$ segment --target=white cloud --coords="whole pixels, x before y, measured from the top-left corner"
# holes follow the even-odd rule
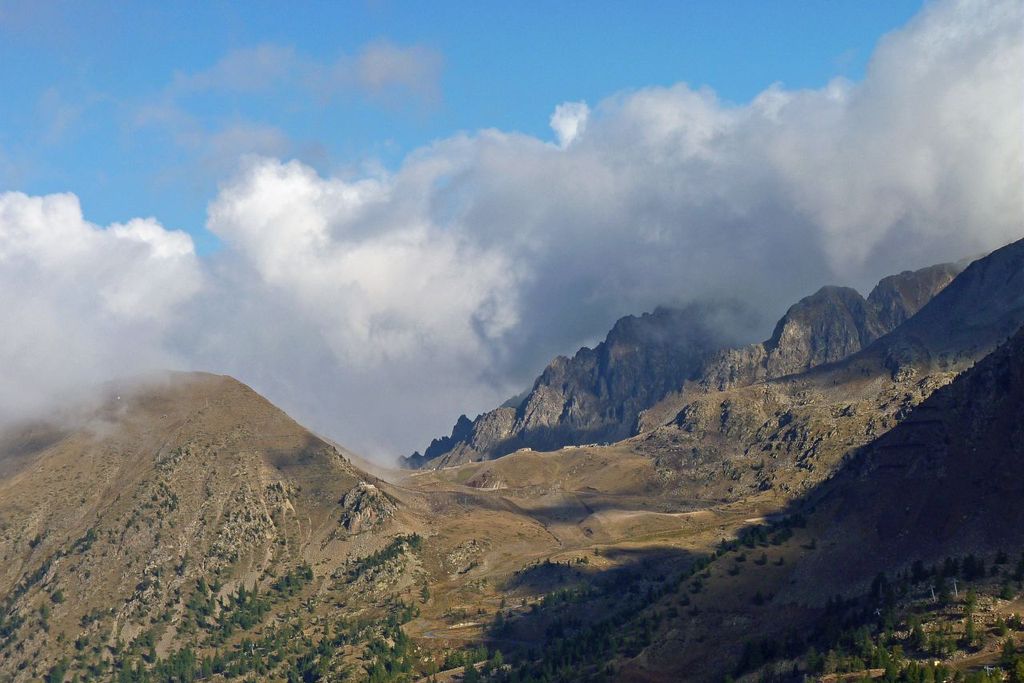
[[[589,108],[585,102],[568,102],[556,106],[555,110],[550,119],[550,126],[555,133],[560,147],[565,148],[584,132],[589,114]]]
[[[385,181],[370,178],[351,183],[335,179],[322,179],[302,163],[254,162],[234,183],[224,189],[210,209],[209,226],[249,268],[262,284],[290,299],[295,315],[315,324],[341,363],[362,365],[397,361],[411,356],[418,362],[423,352],[435,346],[477,354],[479,345],[508,332],[516,322],[513,301],[516,290],[512,265],[498,252],[478,248],[462,235],[447,232],[413,207],[404,210],[406,220],[393,220],[399,201],[392,195],[396,191],[416,192],[415,187],[397,188]]]
[[[1021,237],[1024,196],[1020,25],[1024,8],[1016,1],[953,0],[929,5],[908,26],[881,41],[862,82],[834,81],[819,89],[794,91],[777,84],[741,107],[724,104],[709,90],[680,85],[621,93],[587,108],[562,106],[551,119],[560,146],[529,136],[492,130],[445,139],[411,153],[394,173],[324,178],[303,163],[252,158],[210,206],[209,227],[226,246],[207,266],[202,291],[174,286],[164,278],[195,284],[191,255],[153,261],[160,250],[118,232],[152,236],[172,254],[175,238],[155,225],[101,231],[67,210],[75,230],[30,252],[41,291],[21,285],[8,308],[71,318],[94,341],[104,332],[76,310],[98,311],[133,328],[132,337],[205,369],[230,372],[264,392],[302,420],[371,455],[405,453],[450,426],[453,415],[487,408],[528,381],[550,356],[596,338],[620,315],[691,300],[737,298],[761,314],[759,335],[790,302],[829,281],[866,287],[883,274],[980,252]],[[157,303],[149,317],[134,290],[109,281],[112,272],[135,272]],[[61,267],[41,264],[78,242],[109,246],[72,251],[79,275],[68,281]],[[9,343],[0,360],[29,369]],[[31,220],[31,211],[9,215],[8,224]],[[2,278],[16,277],[4,261]]]
[[[397,441],[447,421],[452,406],[466,399],[485,405],[500,394],[480,377],[489,372],[494,350],[518,323],[516,300],[519,291],[516,266],[499,251],[485,248],[431,220],[421,202],[430,200],[429,188],[421,185],[436,176],[411,169],[401,179],[367,178],[355,182],[323,178],[301,163],[255,160],[210,206],[209,226],[227,246],[215,265],[211,290],[189,311],[210,332],[183,340],[190,356],[200,365],[236,374],[282,403],[313,426],[335,435],[360,432],[347,442],[374,454],[393,453]],[[339,418],[349,425],[338,429]]]
[[[176,364],[164,343],[180,306],[201,289],[201,275],[189,235],[166,230],[152,219],[137,219],[103,229],[84,220],[77,198],[67,194],[33,198],[17,192],[0,193],[0,329],[0,363],[4,368],[0,394],[0,418],[20,417],[74,390],[118,375]]]

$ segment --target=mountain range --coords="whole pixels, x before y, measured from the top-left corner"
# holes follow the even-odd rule
[[[248,387],[231,378],[199,373],[173,373],[110,383],[90,402],[0,433],[0,680],[211,680],[662,681],[781,680],[1014,680],[1024,646],[1024,430],[1024,247],[1021,240],[966,265],[943,264],[882,279],[866,298],[850,288],[827,286],[790,307],[766,342],[743,346],[717,328],[714,307],[664,308],[619,320],[600,345],[551,362],[524,397],[473,419],[460,417],[451,433],[404,461],[405,470],[381,470],[301,426]]]
[[[628,316],[618,321],[601,344],[592,349],[583,347],[572,358],[560,357],[551,362],[518,404],[501,406],[472,420],[461,415],[449,436],[433,440],[422,454],[416,452],[402,462],[407,467],[439,467],[502,456],[523,447],[547,452],[568,445],[620,440],[638,433],[637,418],[667,395],[693,382],[717,389],[794,374],[847,357],[902,324],[948,284],[960,270],[956,264],[942,264],[913,272],[909,271],[882,279],[866,298],[851,288],[828,286],[794,304],[778,322],[771,337],[763,343],[729,349],[723,334],[714,330],[713,311],[702,305],[678,309],[661,308],[640,317]]]

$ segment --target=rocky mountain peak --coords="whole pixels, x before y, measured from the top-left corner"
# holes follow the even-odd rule
[[[698,374],[712,353],[732,341],[713,324],[714,312],[708,306],[694,305],[679,309],[663,307],[642,315],[619,318],[604,341],[592,348],[581,348],[571,357],[557,356],[538,377],[529,393],[514,407],[507,405],[478,416],[468,428],[464,416],[458,421],[450,437],[435,440],[422,455],[414,454],[403,461],[406,466],[441,466],[503,455],[524,447],[545,451],[572,444],[618,440],[629,436],[639,412]]]
[[[642,413],[692,381],[715,390],[801,372],[820,365],[835,362],[856,353],[913,315],[954,278],[960,268],[950,263],[887,277],[876,286],[867,299],[850,287],[827,286],[794,304],[778,322],[771,337],[763,343],[737,348],[714,321],[717,308],[695,305],[680,309],[661,307],[640,316],[627,316],[617,320],[604,341],[592,348],[582,347],[573,357],[557,356],[543,371],[525,397],[470,420],[463,414],[449,436],[433,440],[425,451],[401,460],[406,467],[441,466],[497,457],[521,448],[550,450],[565,446],[619,440],[636,433]]]
[[[708,365],[700,381],[705,389],[718,390],[803,372],[815,367],[844,359],[866,347],[913,316],[955,278],[961,269],[957,264],[941,264],[915,271],[907,271],[882,279],[866,299],[854,289],[847,287],[826,286],[793,305],[778,322],[771,337],[764,342],[737,349],[722,350]]]
[[[839,360],[857,351],[884,332],[871,305],[856,290],[846,287],[826,286],[792,306],[778,323],[770,339],[763,344],[767,353],[766,369],[769,376],[780,376],[802,371],[815,366]]]
[[[961,269],[957,264],[940,264],[915,271],[907,271],[883,278],[869,294],[867,302],[874,310],[882,327],[890,330],[894,329],[919,310],[958,275]]]

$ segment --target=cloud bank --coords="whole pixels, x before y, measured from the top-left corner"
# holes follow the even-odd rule
[[[0,195],[0,324],[8,331],[0,348],[5,371],[0,407],[10,409],[30,386],[43,396],[68,382],[125,369],[116,362],[133,348],[138,366],[156,363],[229,372],[266,394],[300,419],[368,455],[391,456],[410,451],[449,427],[456,414],[484,410],[523,387],[551,356],[595,339],[620,315],[698,300],[740,300],[758,316],[746,336],[762,335],[788,303],[828,282],[867,287],[884,274],[982,252],[1020,237],[1024,223],[1024,45],[1019,41],[1024,11],[1016,0],[952,0],[928,5],[906,27],[881,39],[862,82],[836,80],[819,89],[794,91],[775,84],[749,103],[734,105],[686,84],[620,93],[598,103],[562,103],[551,117],[554,142],[494,129],[452,136],[411,153],[396,171],[361,177],[323,177],[301,162],[250,157],[209,206],[208,228],[226,244],[220,254],[200,263],[185,235],[166,230],[151,219],[101,229],[84,221],[73,196]],[[385,51],[344,72],[403,85],[410,63]],[[204,79],[254,87],[229,64]]]
[[[180,323],[180,307],[200,293],[204,279],[189,235],[165,229],[152,219],[137,219],[103,229],[84,220],[77,198],[69,193],[32,198],[20,193],[0,193],[0,363],[3,369],[0,390],[0,419],[29,417],[58,399],[123,373],[138,373],[157,367],[175,367],[178,358],[166,348],[167,334]]]

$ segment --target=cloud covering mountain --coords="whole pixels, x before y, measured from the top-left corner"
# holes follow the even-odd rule
[[[863,81],[834,80],[820,89],[795,91],[776,84],[746,104],[723,102],[711,91],[682,84],[619,93],[595,104],[560,104],[551,119],[555,142],[497,129],[454,135],[412,152],[394,172],[326,178],[298,161],[250,156],[210,205],[207,226],[225,245],[215,256],[198,258],[187,235],[166,229],[151,217],[105,228],[88,223],[73,195],[0,194],[0,365],[0,415],[20,414],[86,383],[159,365],[233,373],[310,425],[370,454],[401,454],[448,426],[453,415],[485,409],[522,387],[552,355],[596,339],[622,314],[691,301],[743,301],[750,311],[722,319],[742,336],[759,338],[785,305],[827,282],[865,286],[891,272],[976,254],[1018,238],[1024,226],[1024,47],[1020,40],[1024,9],[1016,0],[949,0],[928,5],[906,27],[880,40]]]

